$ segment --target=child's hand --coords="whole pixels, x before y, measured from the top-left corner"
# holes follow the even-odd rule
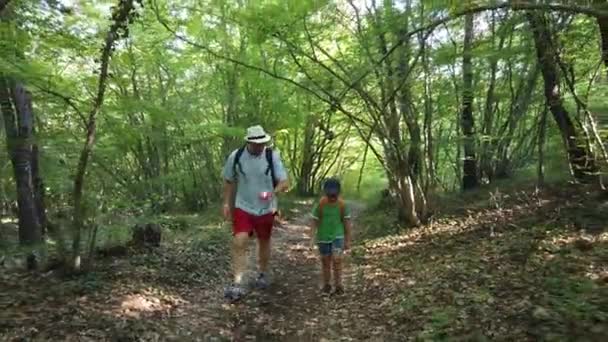
[[[351,246],[351,242],[350,239],[346,239],[348,240],[345,240],[344,245],[344,250],[346,251],[350,250]]]

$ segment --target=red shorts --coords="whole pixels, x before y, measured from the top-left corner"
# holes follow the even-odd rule
[[[251,236],[254,231],[258,239],[265,240],[269,240],[271,236],[271,232],[274,222],[274,215],[271,213],[260,216],[250,214],[238,208],[235,208],[233,214],[233,234],[246,232]]]

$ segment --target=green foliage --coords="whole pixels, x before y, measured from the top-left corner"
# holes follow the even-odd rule
[[[228,152],[241,145],[245,127],[260,123],[273,134],[275,147],[281,151],[295,189],[303,179],[311,178],[308,192],[317,192],[322,178],[337,174],[344,182],[345,196],[372,204],[380,203],[382,190],[389,188],[387,177],[395,167],[388,158],[396,146],[404,160],[408,158],[416,133],[407,120],[415,121],[420,131],[420,184],[430,189],[429,196],[459,189],[462,176],[462,138],[457,119],[462,109],[462,17],[437,27],[421,51],[420,36],[415,35],[384,58],[385,52],[399,43],[400,35],[478,3],[457,4],[449,1],[412,2],[409,13],[401,3],[377,2],[375,6],[335,1],[270,1],[238,2],[213,1],[195,2],[155,1],[139,9],[141,16],[129,26],[129,37],[116,45],[109,67],[108,90],[97,121],[97,136],[85,188],[88,220],[99,224],[102,241],[124,241],[128,225],[114,228],[109,217],[118,212],[139,217],[200,213],[213,208],[222,195],[221,170]],[[36,124],[36,136],[41,152],[41,165],[50,216],[70,211],[74,175],[84,136],[83,117],[87,117],[98,86],[100,50],[108,28],[111,2],[90,2],[62,10],[25,1],[13,1],[11,19],[0,22],[0,51],[11,51],[0,56],[0,74],[22,81],[32,93]],[[536,178],[538,117],[544,103],[541,77],[529,92],[524,86],[537,61],[524,13],[503,11],[476,14],[473,50],[474,86],[472,90],[480,175],[483,162],[496,170],[503,164],[511,182]],[[571,71],[577,94],[600,121],[599,128],[604,137],[608,114],[607,89],[596,75],[603,75],[599,58],[599,43],[596,21],[577,15],[566,29],[559,31],[560,55]],[[549,114],[544,175],[548,182],[569,177],[561,136]],[[373,237],[395,229],[394,210],[385,207],[374,217],[377,223],[369,233]],[[1,172],[2,203],[15,201],[12,172]],[[564,99],[573,118],[588,124],[576,111],[575,100],[564,85]],[[399,87],[391,104],[385,102],[390,86]],[[7,157],[0,159],[2,170],[11,169]],[[363,152],[367,145],[373,147],[378,155],[369,150],[363,166]],[[397,111],[397,124],[388,120],[390,111]],[[486,104],[492,83],[494,91],[491,107]],[[530,92],[529,104],[520,98]],[[7,149],[3,138],[0,148]],[[495,62],[496,74],[490,74]],[[408,79],[402,79],[405,67]]]

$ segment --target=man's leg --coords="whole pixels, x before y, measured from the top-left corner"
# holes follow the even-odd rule
[[[262,239],[258,238],[258,265],[260,273],[264,273],[264,274],[268,272],[268,266],[271,254],[271,242],[270,238],[268,239]]]
[[[235,285],[240,286],[242,283],[247,266],[247,249],[250,235],[253,229],[253,224],[251,215],[237,208],[234,210],[233,219],[233,230],[232,253],[232,265]]]
[[[234,234],[232,245],[232,250],[233,262],[232,260],[234,280],[235,285],[240,286],[242,283],[243,277],[245,273],[247,264],[247,255],[246,255],[249,237],[249,233],[244,232]]]
[[[269,266],[269,262],[271,255],[271,236],[272,230],[274,223],[274,217],[271,213],[267,215],[261,216],[256,218],[254,224],[254,228],[256,232],[258,249],[258,264],[259,270],[262,275],[267,274]]]

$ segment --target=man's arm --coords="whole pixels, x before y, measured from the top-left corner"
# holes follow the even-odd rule
[[[224,207],[231,207],[233,199],[233,197],[235,186],[236,185],[232,182],[224,179],[223,203]]]

